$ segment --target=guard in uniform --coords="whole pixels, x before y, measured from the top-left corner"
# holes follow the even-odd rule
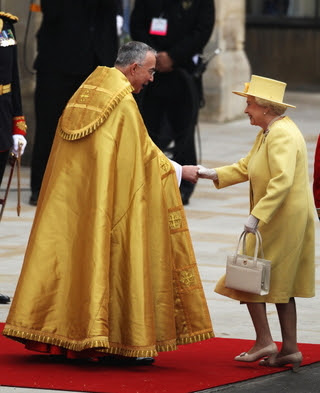
[[[26,125],[22,110],[20,87],[19,79],[17,55],[17,45],[15,37],[14,23],[18,21],[17,17],[5,12],[0,12],[0,186],[3,177],[10,151],[17,156],[20,145],[20,154],[23,154],[25,147],[27,143],[25,138],[26,132]],[[10,297],[0,294],[0,303],[3,304],[10,302]]]

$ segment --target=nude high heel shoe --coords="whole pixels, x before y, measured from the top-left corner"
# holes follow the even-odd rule
[[[301,352],[297,352],[291,354],[277,357],[277,355],[276,354],[269,357],[265,359],[260,361],[259,364],[260,365],[268,367],[280,367],[291,364],[292,366],[292,371],[294,372],[298,372],[301,363],[303,359],[302,353]]]
[[[265,347],[260,350],[250,354],[246,352],[244,352],[234,358],[234,360],[244,362],[253,362],[258,360],[266,356],[273,355],[271,354],[276,354],[278,351],[277,345],[274,343],[271,344]]]

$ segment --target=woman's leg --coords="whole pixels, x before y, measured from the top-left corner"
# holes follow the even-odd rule
[[[257,351],[273,343],[273,340],[270,329],[266,313],[266,303],[247,303],[247,307],[251,317],[256,334],[256,341],[254,345],[248,352],[249,354]]]
[[[298,370],[303,358],[302,354],[299,351],[297,344],[297,326],[296,307],[294,298],[290,298],[289,302],[287,303],[276,304],[280,324],[281,328],[282,338],[283,341],[281,351],[276,355],[270,356],[269,358],[262,360],[259,364],[264,366],[271,367],[279,367],[287,365],[292,364],[293,371],[298,371]]]
[[[294,353],[299,351],[297,344],[297,320],[295,299],[291,297],[288,303],[282,303],[276,304],[282,335],[282,341],[283,341],[281,350],[278,356],[282,356]]]
[[[270,356],[277,353],[278,349],[272,338],[266,313],[266,307],[265,303],[246,303],[255,329],[256,335],[256,340],[253,346],[248,352],[244,352],[234,358],[234,360],[244,362],[253,362],[258,360],[266,356]]]

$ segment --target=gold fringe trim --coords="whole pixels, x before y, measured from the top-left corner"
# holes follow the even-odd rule
[[[168,343],[157,344],[153,347],[144,348],[129,348],[109,342],[108,338],[90,338],[80,341],[82,342],[67,339],[63,339],[56,337],[18,330],[10,327],[5,327],[2,334],[7,337],[25,344],[28,341],[33,341],[53,345],[78,352],[88,349],[94,349],[98,352],[130,357],[154,357],[158,355],[158,352],[165,352],[177,350],[177,345],[184,345],[206,340],[214,337],[214,333],[211,331],[198,334],[191,336],[180,337]]]
[[[216,337],[215,336],[213,332],[214,331],[211,331],[207,332],[199,334],[192,336],[187,336],[182,338],[178,338],[177,341],[178,345],[183,345],[190,344],[202,341]]]
[[[158,356],[158,353],[156,349],[145,349],[147,350],[139,349],[133,349],[114,347],[110,347],[108,348],[102,348],[104,349],[99,348],[95,349],[99,352],[115,355],[130,357],[153,357]]]
[[[73,130],[71,131],[63,130],[61,126],[58,132],[63,139],[71,141],[77,140],[87,136],[91,134],[99,128],[107,119],[111,113],[120,102],[125,96],[133,91],[133,87],[130,85],[119,92],[115,93],[108,103],[107,107],[103,110],[102,114],[98,116],[97,120],[91,124],[79,130]],[[75,104],[72,102],[71,106]],[[62,123],[60,121],[59,125]],[[66,108],[68,108],[68,104]]]
[[[54,345],[75,351],[79,351],[88,349],[104,347],[106,348],[109,347],[109,342],[106,337],[100,338],[88,338],[80,341],[59,338],[59,337],[29,332],[17,330],[9,327],[4,329],[2,333],[4,336],[8,336],[12,338],[18,339],[17,341],[25,342],[26,340],[40,342],[46,344],[50,344]]]

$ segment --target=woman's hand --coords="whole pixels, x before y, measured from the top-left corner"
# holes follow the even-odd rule
[[[259,220],[259,219],[252,215],[250,215],[247,220],[247,221],[244,226],[244,231],[249,232],[255,234],[258,226]]]
[[[216,171],[214,170],[216,169],[209,169],[201,165],[198,165],[198,172],[199,178],[212,179],[210,180],[216,181],[218,180],[218,176]]]

